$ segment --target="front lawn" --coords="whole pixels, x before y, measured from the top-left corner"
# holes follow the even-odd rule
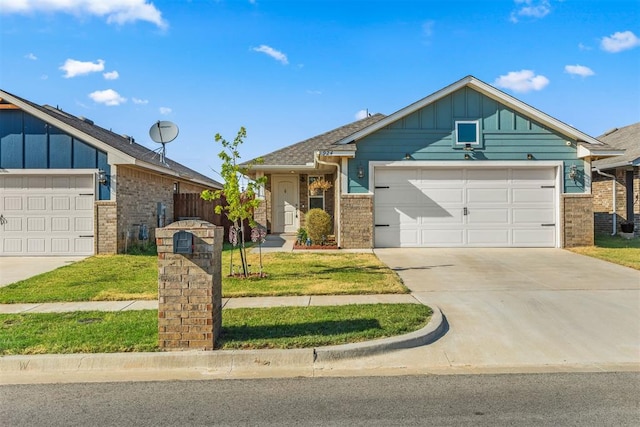
[[[257,309],[224,309],[222,335],[218,347],[222,349],[301,348],[357,342],[402,334],[414,331],[426,325],[430,319],[432,312],[430,308],[419,304],[369,304],[325,307],[280,307]],[[0,314],[0,355],[67,353],[93,353],[158,351],[157,310],[144,311],[11,314]]]
[[[344,253],[269,253],[263,255],[264,270],[268,276],[263,279],[242,279],[227,277],[229,270],[230,251],[224,251],[222,262],[223,281],[222,288],[224,297],[300,295],[401,293],[408,292],[397,275],[383,264],[372,254]],[[91,257],[79,262],[0,288],[0,303],[29,303],[144,299],[149,300],[157,299],[157,257],[153,255],[111,255]],[[259,262],[257,253],[248,256],[252,271],[258,272]],[[233,256],[236,263],[239,259],[237,250]]]
[[[589,256],[607,261],[640,270],[640,238],[626,239],[618,236],[602,235],[596,235],[595,240],[595,246],[570,248],[571,251],[580,254]]]

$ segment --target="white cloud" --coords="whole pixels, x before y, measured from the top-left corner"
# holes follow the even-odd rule
[[[318,90],[306,90],[307,94],[314,95],[321,95],[322,93],[322,91]]]
[[[355,115],[356,120],[360,120],[366,118],[370,116],[368,110],[359,110]]]
[[[28,54],[24,56],[25,58],[30,60],[34,60],[34,61],[38,59],[36,55],[32,53],[28,53]]]
[[[435,24],[435,21],[431,20],[427,21],[422,24],[422,31],[424,35],[428,37],[432,35],[433,33],[434,28]]]
[[[593,49],[589,46],[582,44],[584,43],[579,43],[578,46],[579,50],[584,51],[589,51]]]
[[[107,80],[115,80],[119,78],[119,74],[118,71],[114,71],[108,72],[103,73],[104,78]]]
[[[588,67],[576,64],[577,65],[567,65],[564,67],[565,71],[566,72],[573,75],[578,75],[584,77],[592,76],[596,73]]]
[[[139,105],[144,105],[148,104],[149,101],[147,100],[140,99],[133,97],[132,100],[133,103]]]
[[[124,24],[137,21],[147,21],[163,29],[167,28],[168,24],[162,17],[161,12],[151,3],[145,0],[23,0],[3,1],[0,13],[6,14],[19,13],[60,12],[78,16],[88,15],[92,16],[105,17],[108,23]]]
[[[260,46],[252,49],[254,51],[264,53],[287,66],[288,62],[287,56],[283,53],[269,46],[265,45]]]
[[[511,22],[515,23],[519,22],[519,17],[522,17],[538,19],[543,18],[551,12],[550,4],[549,0],[514,0],[518,10],[512,11],[510,18]]]
[[[535,75],[534,71],[530,70],[522,70],[518,71],[512,71],[505,75],[501,75],[495,80],[493,84],[498,87],[513,90],[511,91],[523,93],[533,90],[541,90],[549,84],[549,80],[543,75]]]
[[[168,107],[160,107],[159,110],[160,114],[165,115],[167,115],[171,113],[172,111],[172,109]]]
[[[126,102],[126,98],[123,97],[115,91],[111,89],[100,91],[95,91],[88,95],[94,102],[106,105],[107,106],[117,106],[125,102]]]
[[[633,32],[629,31],[622,32],[617,32],[608,37],[604,37],[601,41],[601,48],[606,51],[612,53],[616,53],[625,50],[631,49],[635,47],[640,45],[640,40]]]
[[[104,70],[104,60],[98,59],[95,63],[90,61],[84,62],[72,59],[67,59],[63,66],[59,67],[59,69],[65,71],[64,78],[72,78],[77,76],[82,75],[88,74],[94,72],[100,72]]]

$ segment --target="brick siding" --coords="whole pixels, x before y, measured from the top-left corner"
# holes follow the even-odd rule
[[[342,194],[341,199],[341,247],[346,249],[367,248],[373,248],[373,196],[365,194]]]
[[[116,202],[112,201],[98,201],[95,203],[94,216],[95,231],[94,236],[94,254],[113,254],[117,253],[117,209]]]
[[[589,194],[563,194],[561,201],[561,212],[563,236],[562,247],[591,246],[594,244],[594,226],[593,203],[593,196]]]
[[[611,234],[612,230],[613,212],[612,179],[608,177],[602,176],[594,172],[592,184],[593,204],[595,228],[595,233]],[[632,220],[635,224],[635,234],[640,235],[640,203],[638,200],[638,194],[640,191],[640,168],[634,167],[634,181],[633,185],[634,191],[634,218],[627,218],[627,213],[626,206],[627,202],[626,185],[626,173],[625,169],[621,168],[615,170],[616,182],[616,205],[615,209],[617,228],[616,232],[620,232],[620,224]],[[613,176],[614,172],[610,170],[605,172]]]

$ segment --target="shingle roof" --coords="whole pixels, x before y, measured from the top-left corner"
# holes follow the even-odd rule
[[[596,138],[615,149],[625,150],[624,154],[620,156],[612,157],[596,161],[592,164],[598,168],[610,168],[627,165],[640,162],[640,122],[610,131]]]
[[[94,124],[93,122],[84,120],[56,108],[48,106],[41,106],[5,91],[1,91],[11,96],[52,118],[59,120],[69,126],[104,143],[121,152],[134,158],[161,168],[165,168],[177,173],[186,179],[196,179],[217,188],[222,188],[222,184],[179,163],[165,157],[165,164],[163,164],[158,153],[151,150],[122,135],[117,134],[111,131]]]
[[[267,154],[261,157],[262,163],[254,167],[258,170],[261,165],[277,166],[280,165],[287,166],[304,165],[313,161],[315,151],[327,149],[338,149],[344,147],[333,147],[332,144],[349,136],[377,122],[385,117],[383,114],[378,113],[365,118],[351,123],[283,148]],[[251,163],[257,159],[254,159],[243,164]]]

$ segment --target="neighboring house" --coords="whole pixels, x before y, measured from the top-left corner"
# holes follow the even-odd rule
[[[468,76],[388,116],[378,114],[262,156],[263,163],[252,166],[250,176],[268,176],[263,205],[255,213],[256,219],[272,233],[290,233],[304,226],[304,217],[309,208],[322,207],[334,217],[334,232],[341,248],[400,247],[566,247],[593,244],[593,217],[590,178],[592,158],[620,154],[596,139],[520,101],[473,77]],[[308,185],[321,176],[333,184],[332,188],[319,194],[309,194]]]
[[[595,231],[599,233],[617,234],[621,229],[621,224],[634,224],[633,228],[636,235],[640,234],[640,176],[640,122],[628,126],[612,130],[597,138],[615,149],[625,150],[624,154],[618,157],[604,159],[593,162],[593,177],[592,190],[594,198],[594,209]],[[615,181],[615,193],[613,185]],[[627,225],[622,226],[627,229]]]
[[[0,89],[0,256],[47,255],[86,255],[122,252],[141,238],[153,241],[155,228],[173,221],[173,193],[198,193],[205,189],[219,189],[221,184],[169,159],[162,161],[159,154],[136,143],[132,138],[114,133],[96,125],[90,120],[74,116],[54,107],[37,105]]]

